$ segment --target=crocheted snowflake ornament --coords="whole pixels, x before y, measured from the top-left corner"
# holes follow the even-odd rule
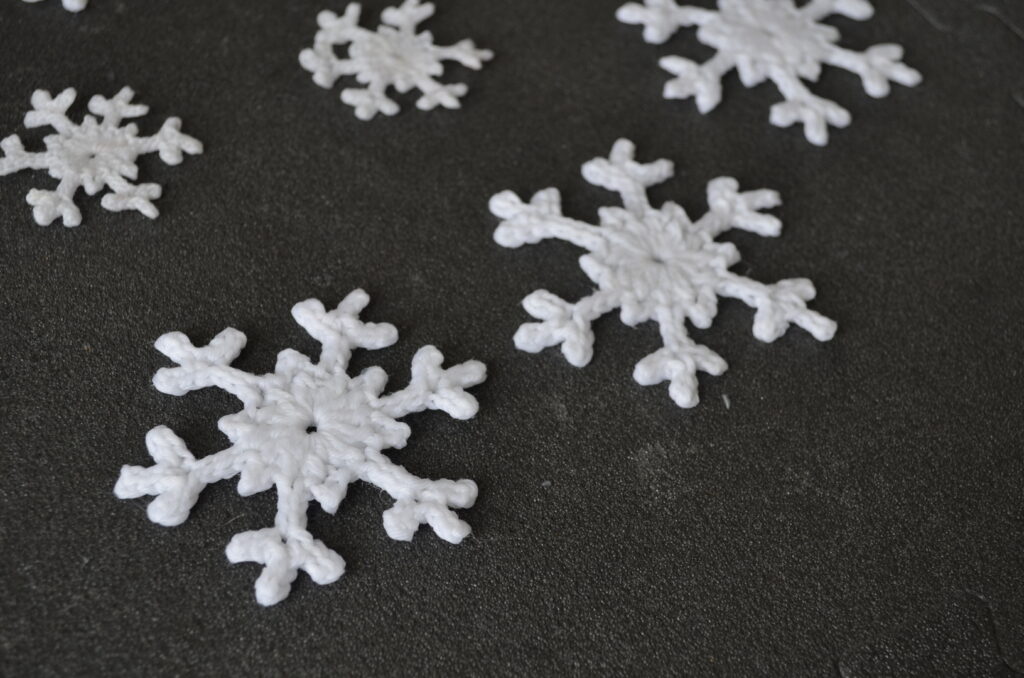
[[[230,562],[256,562],[265,566],[254,587],[259,604],[272,605],[285,598],[300,568],[318,584],[329,584],[344,574],[344,560],[306,530],[308,504],[315,500],[330,515],[337,511],[350,483],[362,480],[390,493],[396,503],[382,515],[385,529],[391,539],[409,541],[422,523],[428,524],[445,541],[458,544],[471,530],[451,509],[471,507],[478,489],[472,480],[427,480],[415,476],[389,460],[381,450],[404,447],[412,430],[398,419],[420,410],[440,410],[459,420],[475,416],[478,402],[464,390],[485,380],[485,365],[474,360],[443,370],[443,355],[433,346],[422,347],[413,358],[411,383],[405,389],[383,396],[387,375],[380,367],[372,367],[353,378],[346,373],[352,349],[381,349],[397,342],[397,329],[390,324],[361,323],[359,313],[370,302],[367,293],[356,289],[330,313],[315,298],[299,303],[291,311],[296,321],[323,346],[318,363],[291,349],[279,353],[275,372],[258,377],[229,366],[246,344],[246,336],[234,328],[223,331],[205,347],[196,347],[180,332],[160,336],[155,347],[180,366],[158,370],[153,382],[159,391],[176,396],[213,385],[235,395],[244,405],[240,412],[223,417],[217,425],[233,444],[224,450],[197,460],[177,435],[162,425],[149,431],[146,442],[154,467],[124,466],[114,492],[120,499],[156,495],[147,510],[151,521],[171,527],[185,521],[204,486],[239,475],[238,493],[247,496],[273,488],[277,491],[277,513],[273,527],[236,534],[225,549]]]
[[[618,307],[622,322],[631,327],[651,319],[658,323],[664,347],[638,362],[633,378],[643,386],[670,381],[669,394],[680,407],[689,408],[698,404],[697,370],[720,376],[727,368],[726,361],[706,347],[695,343],[685,329],[687,319],[697,328],[709,328],[717,313],[717,297],[737,298],[756,310],[753,328],[754,337],[769,343],[783,335],[790,324],[798,325],[820,341],[832,339],[837,324],[806,307],[816,290],[808,279],[790,279],[767,285],[728,271],[742,259],[735,245],[714,238],[733,228],[776,237],[782,230],[778,218],[758,212],[781,204],[777,192],[765,190],[740,193],[735,178],[716,178],[707,185],[708,213],[692,222],[680,205],[669,201],[657,210],[649,204],[645,190],[674,176],[674,165],[667,159],[644,165],[634,161],[635,145],[624,139],[616,142],[608,159],[595,159],[583,165],[583,176],[589,183],[620,193],[625,207],[604,207],[599,211],[600,227],[573,219],[562,214],[560,192],[555,188],[542,189],[527,203],[508,190],[490,199],[491,213],[503,219],[493,236],[500,245],[513,248],[551,238],[564,240],[589,251],[580,258],[580,266],[599,289],[576,303],[570,303],[545,290],[536,290],[522,301],[527,312],[542,322],[522,324],[514,338],[517,348],[534,353],[559,343],[566,359],[577,368],[589,364],[593,354],[592,321]]]
[[[55,98],[46,90],[36,90],[31,97],[32,110],[25,115],[24,123],[27,128],[50,126],[56,131],[43,139],[46,150],[41,152],[27,152],[17,134],[1,140],[0,177],[25,169],[45,170],[60,183],[54,191],[34,189],[27,194],[27,202],[34,207],[33,214],[38,225],[48,225],[60,215],[65,226],[78,226],[81,222],[81,213],[72,198],[80,187],[93,196],[106,186],[111,191],[102,197],[101,206],[110,211],[136,210],[152,219],[160,213],[151,201],[160,197],[162,190],[159,184],[132,184],[138,175],[137,156],[156,151],[165,164],[176,165],[183,160],[183,152],[193,155],[202,153],[203,147],[199,141],[180,132],[181,120],[175,117],[168,118],[155,136],[141,137],[134,122],[121,126],[124,120],[147,115],[148,106],[130,103],[135,93],[126,86],[111,100],[96,94],[88,101],[88,109],[93,115],[85,115],[81,124],[75,124],[65,115],[77,96],[74,89],[68,87]]]
[[[721,100],[721,79],[735,67],[745,87],[752,87],[770,79],[786,100],[771,106],[770,123],[784,128],[801,121],[807,140],[820,147],[828,143],[828,125],[843,128],[851,123],[851,114],[836,102],[815,96],[801,80],[817,81],[823,65],[830,65],[855,73],[861,77],[865,91],[872,97],[880,98],[890,94],[890,80],[906,86],[916,86],[922,79],[920,73],[901,62],[903,48],[896,44],[879,44],[859,53],[836,46],[841,36],[835,27],[819,22],[830,15],[837,14],[856,20],[868,20],[873,14],[873,6],[866,0],[811,0],[798,8],[792,0],[718,0],[718,11],[678,4],[675,0],[644,0],[644,4],[628,3],[618,9],[617,16],[621,22],[644,25],[643,39],[652,44],[663,44],[681,27],[698,26],[697,39],[717,50],[717,54],[701,65],[676,55],[660,59],[660,66],[676,77],[665,84],[664,98],[683,99],[694,97],[699,111],[704,114],[715,108]]]
[[[88,0],[62,0],[62,4],[65,9],[72,12],[78,12],[84,10],[88,4]],[[34,3],[39,2],[42,0],[24,0],[25,2]]]
[[[359,27],[361,8],[360,3],[350,3],[341,17],[330,11],[321,11],[317,18],[320,29],[316,34],[313,47],[302,50],[298,58],[303,68],[312,73],[314,82],[324,88],[331,88],[339,77],[351,75],[366,88],[346,88],[341,93],[341,101],[355,108],[356,116],[362,120],[370,120],[378,113],[393,116],[400,110],[398,103],[388,97],[385,90],[392,86],[402,95],[416,88],[422,93],[416,103],[418,109],[426,111],[440,105],[449,109],[457,109],[468,88],[465,84],[442,84],[435,79],[444,74],[444,60],[454,61],[474,70],[482,69],[482,62],[493,58],[492,51],[476,48],[472,40],[464,40],[453,46],[436,46],[429,31],[416,34],[417,25],[434,14],[434,5],[430,3],[421,4],[420,0],[405,0],[401,6],[385,8],[381,15],[382,25],[375,32]],[[347,58],[338,58],[334,47],[348,45]]]

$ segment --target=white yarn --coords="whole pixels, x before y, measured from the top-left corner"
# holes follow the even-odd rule
[[[46,90],[36,90],[31,97],[32,110],[25,115],[24,123],[27,128],[50,126],[57,132],[44,137],[45,152],[27,152],[17,134],[1,140],[0,177],[25,169],[44,170],[60,181],[55,191],[33,189],[27,195],[27,202],[34,207],[33,214],[38,225],[48,225],[60,215],[65,226],[78,226],[81,222],[81,213],[72,199],[80,187],[93,196],[106,186],[111,191],[102,197],[101,206],[110,211],[136,210],[152,219],[160,213],[151,201],[160,197],[162,190],[158,184],[132,184],[138,177],[137,156],[155,151],[166,164],[177,165],[182,161],[182,153],[201,154],[203,147],[199,141],[180,132],[181,119],[169,117],[156,135],[141,138],[134,123],[120,126],[124,119],[138,118],[148,113],[148,106],[130,103],[135,93],[127,86],[111,99],[96,95],[89,100],[88,109],[93,115],[85,115],[81,124],[75,124],[65,114],[77,97],[75,89],[67,88],[54,99]]]
[[[564,240],[589,251],[579,259],[581,268],[600,289],[573,305],[542,288],[523,299],[524,309],[540,322],[521,325],[514,338],[517,348],[534,353],[559,344],[568,362],[582,368],[592,359],[594,338],[590,324],[599,317],[619,307],[622,322],[631,327],[653,319],[659,326],[664,347],[636,364],[634,379],[643,386],[669,381],[671,398],[682,408],[698,404],[697,370],[720,376],[727,368],[726,361],[706,347],[695,343],[686,333],[686,320],[703,329],[710,327],[717,313],[717,297],[737,298],[756,310],[753,328],[754,337],[769,343],[783,335],[790,324],[797,324],[822,342],[833,338],[837,324],[805,306],[815,295],[814,285],[808,279],[790,279],[767,285],[729,271],[742,257],[733,243],[715,241],[717,236],[734,227],[764,236],[779,236],[782,224],[775,217],[758,212],[781,204],[777,192],[765,190],[740,193],[736,179],[716,178],[707,185],[708,213],[693,223],[680,205],[669,201],[657,210],[650,205],[645,190],[674,176],[674,167],[667,159],[644,165],[636,162],[633,142],[623,139],[616,142],[608,159],[598,158],[583,165],[583,176],[589,183],[620,193],[625,207],[604,207],[599,211],[600,227],[563,216],[560,192],[555,188],[542,189],[527,203],[508,190],[494,196],[489,203],[493,214],[503,219],[493,236],[500,245],[513,248],[551,238]]]
[[[430,110],[439,105],[451,109],[460,108],[460,99],[468,90],[465,84],[442,84],[435,79],[444,74],[443,60],[452,60],[472,69],[481,69],[482,63],[494,57],[491,51],[476,48],[472,40],[464,40],[453,46],[435,46],[430,31],[416,33],[417,25],[434,15],[434,5],[430,3],[421,4],[420,0],[405,0],[400,7],[388,7],[381,14],[381,25],[375,32],[359,27],[361,8],[360,3],[350,3],[341,17],[330,11],[321,11],[317,18],[320,29],[316,34],[313,47],[302,50],[298,58],[303,68],[312,73],[314,82],[324,88],[331,88],[340,76],[352,76],[366,88],[346,88],[341,93],[341,101],[355,108],[356,116],[362,120],[371,120],[378,112],[389,116],[397,114],[401,107],[385,93],[390,85],[403,94],[415,88],[422,93],[415,105],[421,110]],[[336,56],[334,47],[348,45],[348,56],[343,59]]]
[[[663,44],[681,27],[698,26],[697,40],[717,50],[717,54],[701,65],[676,55],[660,59],[661,67],[676,76],[665,85],[664,98],[683,99],[694,97],[699,111],[704,114],[715,108],[721,100],[721,80],[732,68],[736,69],[743,84],[750,88],[770,78],[786,100],[771,106],[770,123],[785,128],[797,122],[803,123],[806,138],[815,145],[824,146],[828,140],[828,125],[844,128],[851,123],[850,113],[835,102],[814,95],[800,79],[816,82],[824,65],[835,66],[860,75],[867,94],[878,99],[889,94],[891,81],[907,86],[916,86],[922,79],[920,73],[901,62],[903,48],[896,44],[879,44],[859,53],[836,46],[841,36],[837,28],[819,22],[833,13],[857,20],[867,20],[874,14],[873,6],[866,0],[811,0],[798,8],[792,0],[718,0],[718,11],[678,4],[675,0],[644,0],[644,4],[632,2],[620,7],[616,15],[621,22],[644,25],[644,39],[651,44]]]
[[[65,9],[72,12],[79,12],[86,8],[89,0],[62,0],[62,4]],[[42,1],[40,0],[23,0],[26,2],[33,3]]]
[[[477,413],[478,401],[464,389],[485,381],[485,365],[473,360],[443,370],[443,355],[433,346],[422,347],[413,358],[411,384],[404,389],[382,397],[387,377],[380,367],[372,367],[352,378],[346,372],[352,349],[381,349],[397,342],[397,329],[389,324],[362,323],[358,316],[370,300],[363,290],[355,290],[330,313],[315,298],[299,303],[291,311],[297,322],[323,345],[319,363],[291,349],[279,353],[275,373],[256,376],[229,366],[246,344],[246,335],[229,327],[204,347],[196,347],[181,333],[164,334],[155,346],[180,366],[158,370],[153,383],[159,391],[176,396],[213,385],[240,398],[244,409],[221,419],[218,426],[233,443],[228,449],[196,460],[176,434],[162,425],[149,431],[146,442],[154,467],[124,466],[114,490],[119,499],[156,495],[147,510],[151,521],[172,527],[185,521],[204,486],[239,474],[238,491],[244,497],[276,487],[278,499],[275,527],[236,534],[225,549],[230,562],[256,562],[265,565],[255,585],[257,601],[268,606],[285,599],[300,568],[319,584],[333,583],[344,573],[344,560],[306,530],[308,504],[315,499],[326,512],[335,514],[351,483],[361,480],[375,485],[395,498],[395,505],[383,514],[384,529],[392,539],[410,541],[420,524],[427,523],[444,540],[458,544],[471,530],[451,509],[472,507],[478,488],[472,480],[428,480],[416,477],[381,453],[383,449],[404,447],[412,430],[398,418],[428,409],[444,411],[456,419],[470,419]]]

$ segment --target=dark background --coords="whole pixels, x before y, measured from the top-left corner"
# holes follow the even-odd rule
[[[298,66],[297,53],[312,42],[317,10],[345,6],[334,0],[98,0],[77,16],[50,0],[35,5],[5,0],[0,8],[0,135],[44,136],[21,125],[33,89],[78,88],[81,101],[131,85],[151,108],[144,134],[176,114],[207,149],[176,168],[145,156],[140,179],[163,184],[159,220],[106,211],[81,192],[82,227],[35,226],[24,194],[57,183],[39,171],[0,178],[0,507],[0,674],[330,673],[519,675],[660,673],[814,676],[1015,675],[1024,671],[1024,442],[1021,144],[1024,125],[1024,6],[1014,1],[879,0],[872,22],[835,21],[849,47],[900,41],[926,81],[881,101],[867,98],[854,75],[828,68],[814,91],[851,109],[855,122],[822,150],[766,122],[774,88],[744,89],[731,74],[720,109],[701,117],[691,102],[662,101],[661,54],[710,55],[689,29],[659,48],[613,18],[620,0],[452,0],[426,25],[444,45],[469,36],[498,55],[479,73],[453,67],[446,78],[471,85],[462,111],[420,113],[405,96],[403,114],[364,123]],[[121,464],[149,464],[143,435],[156,424],[170,425],[199,455],[225,446],[216,419],[239,408],[230,395],[210,389],[180,399],[157,393],[149,379],[167,361],[151,345],[164,331],[183,330],[199,344],[231,325],[250,337],[238,367],[267,372],[280,349],[318,350],[288,314],[293,303],[315,295],[331,306],[360,285],[374,298],[364,318],[397,324],[402,339],[386,351],[357,353],[353,368],[381,364],[401,388],[416,347],[433,342],[452,363],[476,357],[490,366],[477,418],[458,423],[437,412],[413,416],[411,445],[392,457],[423,477],[475,478],[481,489],[477,505],[462,513],[474,535],[455,548],[423,529],[411,544],[388,540],[379,515],[391,503],[376,488],[356,484],[336,517],[311,507],[310,530],[347,559],[349,571],[335,585],[316,586],[302,572],[286,602],[265,610],[252,597],[258,565],[228,565],[223,548],[234,533],[272,524],[275,493],[242,499],[231,480],[208,488],[186,524],[169,530],[146,520],[145,500],[118,501],[111,492]],[[784,238],[732,235],[745,256],[737,270],[763,281],[806,275],[820,291],[812,307],[839,321],[838,336],[822,345],[797,328],[770,346],[752,338],[750,309],[727,300],[712,330],[692,333],[731,363],[724,377],[701,377],[701,406],[681,411],[662,386],[644,389],[631,380],[633,364],[660,344],[653,323],[629,330],[612,314],[597,323],[596,357],[586,369],[571,368],[555,349],[535,356],[514,350],[510,337],[527,316],[518,302],[539,286],[574,300],[591,289],[570,245],[552,242],[513,251],[495,245],[487,198],[500,190],[563,189],[568,213],[587,218],[617,197],[582,181],[578,165],[607,152],[618,136],[635,140],[642,160],[673,159],[679,174],[652,194],[702,214],[705,181],[723,174],[783,193]],[[374,26],[385,1],[370,0],[363,23]]]

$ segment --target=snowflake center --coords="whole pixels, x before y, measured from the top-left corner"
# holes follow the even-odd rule
[[[834,27],[812,21],[799,13],[795,8],[780,4],[774,4],[769,7],[764,5],[743,6],[699,29],[699,38],[721,51],[739,52],[758,62],[766,64],[791,64],[798,65],[820,50],[822,45],[836,42],[839,36]]]
[[[428,49],[424,48],[421,38],[415,35],[407,35],[394,30],[390,30],[381,34],[370,34],[363,40],[353,43],[350,49],[353,56],[378,64],[381,70],[389,70],[396,76],[440,75],[442,71],[438,62]]]

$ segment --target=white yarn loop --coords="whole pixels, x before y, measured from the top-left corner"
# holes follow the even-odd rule
[[[580,368],[588,364],[593,357],[593,321],[618,307],[622,322],[630,326],[653,320],[659,324],[664,347],[640,361],[633,372],[635,380],[644,386],[670,381],[670,395],[681,408],[698,404],[697,371],[720,375],[728,368],[726,362],[712,350],[694,343],[685,330],[687,320],[700,329],[710,327],[717,313],[718,297],[736,298],[756,309],[753,331],[756,338],[769,343],[780,337],[792,323],[801,327],[821,342],[831,339],[837,329],[835,323],[806,307],[815,295],[814,285],[807,279],[784,280],[769,286],[729,271],[741,258],[735,245],[714,239],[729,229],[741,229],[765,236],[779,236],[782,222],[760,211],[780,205],[779,193],[765,189],[740,193],[738,181],[724,176],[710,181],[707,188],[708,212],[694,223],[679,204],[669,202],[655,210],[647,196],[647,189],[672,177],[674,168],[667,159],[643,165],[635,161],[635,145],[624,139],[616,142],[609,157],[590,160],[582,169],[587,182],[620,193],[625,207],[601,207],[597,226],[562,215],[559,193],[554,187],[538,192],[528,204],[509,191],[496,194],[490,201],[491,212],[502,219],[493,236],[500,245],[513,248],[551,238],[567,241],[589,251],[580,258],[581,268],[599,288],[594,293],[573,304],[545,290],[537,290],[523,300],[524,309],[539,322],[522,324],[513,338],[519,349],[534,353],[558,344],[569,363]]]
[[[473,506],[478,487],[470,480],[427,480],[413,475],[381,453],[383,449],[404,447],[412,430],[398,418],[429,409],[444,411],[456,419],[472,419],[479,404],[465,389],[485,381],[485,365],[474,360],[444,369],[442,353],[432,346],[422,347],[413,358],[411,384],[399,391],[382,397],[388,375],[375,366],[352,378],[346,372],[353,348],[380,349],[397,342],[397,330],[390,324],[365,323],[358,318],[370,299],[363,290],[355,290],[330,312],[315,298],[295,305],[292,317],[324,346],[318,363],[291,349],[280,352],[274,374],[254,375],[230,366],[247,342],[244,334],[234,329],[223,330],[207,346],[197,347],[182,333],[172,332],[157,339],[156,348],[178,365],[159,370],[153,380],[159,391],[177,396],[214,385],[240,398],[244,409],[220,419],[218,426],[232,442],[232,447],[197,460],[178,436],[166,427],[156,427],[146,436],[153,467],[124,466],[114,492],[120,499],[156,495],[147,510],[151,520],[162,525],[178,525],[186,520],[204,486],[238,475],[238,493],[247,496],[276,487],[278,504],[274,527],[237,534],[225,551],[231,562],[255,562],[265,566],[255,585],[257,601],[270,606],[286,597],[299,570],[305,570],[317,584],[336,581],[344,572],[344,560],[306,530],[308,504],[314,500],[329,514],[337,511],[350,483],[361,480],[375,485],[395,498],[395,505],[383,514],[384,527],[391,539],[410,540],[421,524],[428,524],[444,540],[458,544],[471,530],[452,510]]]

